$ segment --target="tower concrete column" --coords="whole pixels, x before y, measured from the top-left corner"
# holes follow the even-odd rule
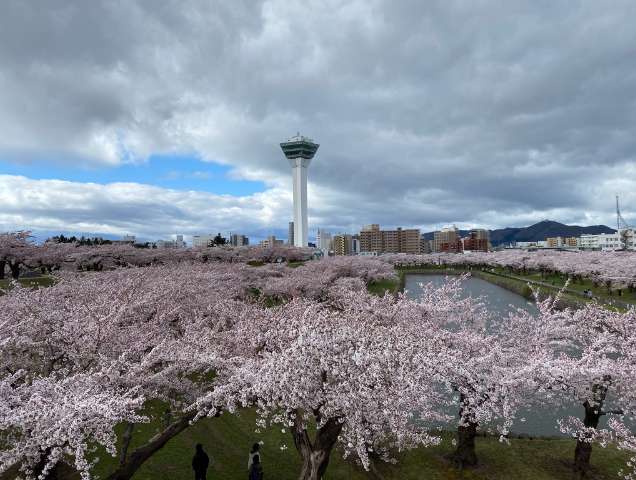
[[[307,188],[307,170],[319,146],[310,139],[299,135],[291,138],[286,142],[281,143],[281,147],[292,168],[293,198],[294,245],[300,247],[306,247],[308,244],[308,216],[307,211],[308,207]]]

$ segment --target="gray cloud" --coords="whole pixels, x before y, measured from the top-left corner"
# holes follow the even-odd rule
[[[107,2],[55,1],[39,4],[10,0],[3,5],[0,22],[0,159],[21,162],[35,160],[86,165],[144,161],[151,153],[196,152],[204,159],[233,166],[235,176],[265,181],[271,189],[263,195],[272,203],[252,205],[253,197],[224,197],[233,215],[209,214],[207,220],[183,203],[172,207],[159,201],[139,203],[114,186],[99,187],[115,196],[112,201],[86,202],[92,209],[73,209],[74,198],[61,192],[48,211],[24,201],[0,208],[3,225],[12,226],[11,219],[43,226],[94,223],[113,231],[128,230],[160,235],[192,227],[261,231],[284,227],[289,217],[289,172],[277,142],[300,129],[322,143],[310,171],[310,212],[314,225],[353,230],[368,222],[431,228],[446,223],[495,227],[525,224],[547,218],[573,223],[612,223],[613,193],[621,193],[626,216],[636,221],[636,34],[636,3],[626,0],[604,3],[589,1],[478,2],[302,1],[280,0],[254,1]],[[166,195],[161,189],[137,186],[148,195]],[[75,185],[77,189],[97,195],[93,186]],[[26,182],[24,188],[43,189],[41,182]],[[181,198],[194,202],[189,192]]]

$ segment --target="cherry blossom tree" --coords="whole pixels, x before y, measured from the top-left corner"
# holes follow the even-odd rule
[[[73,262],[73,255],[78,253],[82,248],[73,243],[59,243],[47,242],[41,246],[32,248],[30,253],[25,261],[28,267],[34,269],[39,269],[42,274],[51,274],[63,268],[67,264]]]
[[[0,380],[0,429],[3,446],[9,446],[0,451],[0,474],[19,462],[21,472],[32,478],[55,478],[58,465],[66,458],[74,458],[74,465],[84,479],[89,479],[91,464],[87,459],[87,455],[95,444],[100,444],[111,454],[115,454],[115,440],[114,426],[121,422],[141,422],[146,420],[134,412],[142,407],[143,399],[136,388],[124,389],[114,388],[113,377],[118,375],[117,369],[110,369],[70,375],[52,374],[46,377],[38,376],[29,378],[30,374],[24,371],[19,371]]]
[[[475,441],[479,427],[495,431],[504,442],[520,408],[529,405],[536,385],[533,372],[545,359],[535,353],[531,355],[527,346],[514,330],[507,326],[508,322],[516,323],[513,318],[491,318],[480,298],[460,298],[461,284],[465,277],[447,279],[445,284],[438,288],[423,284],[419,302],[428,314],[423,318],[413,317],[410,335],[434,346],[434,350],[430,352],[423,346],[419,350],[434,359],[431,366],[422,372],[422,376],[434,375],[438,382],[439,393],[445,400],[447,411],[458,407],[456,449],[452,456],[453,462],[461,468],[475,466],[478,461],[475,449]],[[423,359],[420,364],[429,365],[430,360]],[[526,315],[524,311],[516,315]]]
[[[20,273],[20,268],[36,247],[30,240],[30,232],[23,231],[23,232],[6,233],[0,234],[0,279],[4,279],[5,269],[8,265],[12,278],[18,280]]]
[[[633,382],[636,377],[636,308],[625,312],[609,310],[595,303],[588,304],[579,309],[567,309],[560,311],[555,308],[558,297],[536,302],[539,310],[539,315],[520,314],[516,316],[516,326],[512,328],[531,350],[533,355],[543,359],[532,367],[539,386],[535,398],[545,404],[560,405],[569,405],[573,402],[582,406],[583,414],[581,419],[571,417],[560,421],[561,432],[572,434],[577,440],[574,457],[574,472],[583,478],[589,470],[593,443],[599,440],[606,442],[610,437],[605,429],[599,429],[599,421],[604,416],[634,416],[636,409],[636,387]]]
[[[588,472],[594,436],[585,431],[598,428],[600,418],[604,415],[634,413],[628,410],[634,407],[636,398],[633,381],[636,376],[636,364],[622,353],[624,342],[635,346],[636,332],[634,328],[636,314],[634,310],[626,314],[608,311],[595,304],[562,316],[566,337],[570,344],[568,349],[560,354],[557,361],[551,367],[550,374],[554,382],[584,407],[584,418],[578,429],[577,442],[575,453],[575,471],[583,476]]]
[[[535,271],[545,273],[560,273],[566,276],[588,278],[600,284],[608,282],[612,288],[627,288],[636,284],[636,252],[624,251],[613,252],[579,251],[543,251],[529,252],[521,250],[511,249],[494,252],[472,252],[468,254],[461,254],[441,253],[422,255],[406,255],[402,254],[384,255],[378,258],[398,266],[438,266],[442,265],[464,269],[494,267],[501,267],[509,269],[513,273],[526,273],[530,271]]]
[[[327,296],[329,288],[340,278],[356,278],[361,280],[366,284],[379,279],[397,279],[394,269],[389,265],[376,259],[360,257],[330,257],[318,261],[314,261],[297,268],[289,269],[282,274],[271,278],[262,286],[262,293],[270,297],[286,300],[296,297],[304,297],[319,300],[323,299]]]
[[[67,462],[89,479],[91,448],[98,443],[121,461],[108,480],[127,480],[168,441],[200,417],[252,406],[258,410],[260,428],[273,425],[288,430],[302,460],[301,479],[317,479],[324,475],[336,445],[368,468],[372,457],[391,460],[393,451],[438,443],[432,429],[441,424],[457,426],[459,439],[454,459],[461,466],[476,464],[475,439],[477,428],[492,428],[504,439],[520,408],[531,402],[566,402],[574,399],[584,406],[584,420],[565,419],[561,427],[578,438],[576,457],[581,473],[589,462],[592,442],[613,442],[633,452],[634,441],[625,420],[634,413],[636,395],[630,379],[636,378],[635,312],[613,312],[592,304],[581,310],[555,311],[553,301],[540,302],[538,317],[519,310],[506,318],[490,319],[479,299],[460,299],[461,278],[438,288],[424,286],[419,301],[402,294],[379,297],[367,294],[367,283],[382,278],[395,278],[394,263],[417,265],[425,256],[400,256],[381,258],[330,258],[291,268],[275,260],[286,251],[306,255],[305,250],[273,249],[258,256],[258,249],[214,248],[214,256],[201,250],[161,251],[118,246],[70,247],[53,251],[18,240],[29,253],[23,256],[26,265],[63,265],[56,286],[34,290],[16,287],[0,296],[0,440],[7,447],[0,454],[0,472],[19,467],[25,475],[53,478],[59,462]],[[608,275],[598,263],[583,265],[590,256],[558,258],[507,253],[501,256],[437,256],[441,260],[467,268],[501,264],[517,269],[557,269],[571,274]],[[129,453],[135,424],[147,420],[146,401],[163,401],[171,410],[171,419],[156,436]],[[116,452],[114,427],[124,422],[127,433]],[[598,418],[606,413],[615,416],[607,430],[598,428]],[[76,272],[77,268],[102,270],[97,272]],[[260,267],[247,264],[258,257]]]
[[[112,453],[112,429],[123,420],[134,424],[140,417],[141,400],[155,399],[167,402],[174,414],[174,419],[156,436],[129,455],[123,452],[121,465],[109,478],[116,479],[130,478],[135,471],[170,439],[189,426],[194,414],[186,408],[210,388],[210,382],[200,378],[193,380],[192,375],[201,375],[200,364],[181,351],[190,323],[204,319],[224,327],[227,319],[220,311],[232,316],[234,309],[226,305],[220,278],[213,272],[193,269],[185,278],[175,277],[169,267],[131,269],[64,277],[53,287],[34,290],[16,287],[0,297],[0,362],[2,366],[3,396],[10,401],[2,411],[2,424],[12,431],[10,439],[14,447],[3,454],[0,471],[19,463],[26,473],[34,474],[38,465],[49,471],[57,462],[73,455],[76,467],[88,476],[86,453],[92,440],[102,443]],[[75,431],[48,438],[47,433],[54,425],[73,419]],[[60,402],[60,408],[43,409],[36,392],[51,391],[49,402]],[[113,398],[101,415],[90,415],[108,394]]]
[[[318,479],[325,475],[333,447],[339,443],[346,455],[355,454],[365,467],[369,466],[370,452],[388,459],[390,447],[409,448],[418,445],[431,445],[439,441],[419,419],[424,418],[430,423],[444,418],[436,408],[437,398],[432,388],[421,388],[419,357],[409,336],[405,336],[394,316],[407,314],[391,295],[379,300],[362,291],[341,290],[333,295],[333,304],[297,298],[281,306],[263,310],[259,317],[238,322],[229,342],[241,339],[241,348],[231,348],[236,352],[243,352],[229,371],[232,378],[198,402],[198,409],[204,414],[216,414],[219,404],[231,412],[241,407],[255,406],[259,412],[261,428],[271,423],[289,430],[303,462],[299,479]],[[316,433],[312,436],[309,432],[310,424],[316,424]]]

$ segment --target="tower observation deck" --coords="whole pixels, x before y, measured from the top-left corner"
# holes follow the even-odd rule
[[[293,190],[293,210],[294,232],[294,246],[306,247],[308,243],[307,197],[307,170],[314,156],[318,149],[319,144],[314,143],[312,139],[297,134],[297,135],[280,144],[282,150],[289,162],[292,168]]]

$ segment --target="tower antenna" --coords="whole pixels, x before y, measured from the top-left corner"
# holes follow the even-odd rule
[[[621,215],[619,203],[619,197],[620,196],[616,195],[616,207],[617,227],[617,231],[619,231],[622,229],[629,229],[630,227],[628,224]]]

